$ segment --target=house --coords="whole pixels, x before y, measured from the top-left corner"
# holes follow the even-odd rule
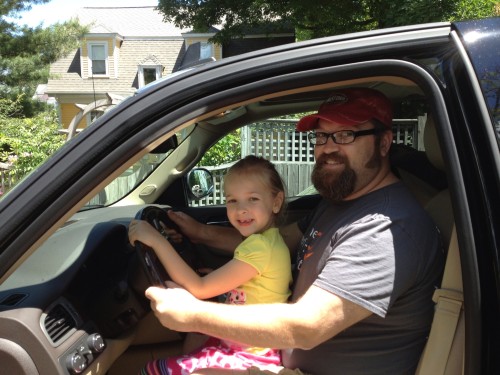
[[[133,94],[140,88],[153,81],[185,67],[191,66],[201,60],[218,60],[228,56],[279,44],[289,43],[295,40],[293,28],[275,35],[258,31],[248,34],[242,39],[235,40],[224,46],[211,44],[207,41],[219,30],[214,27],[203,33],[178,28],[172,24],[163,22],[163,17],[154,7],[88,7],[80,9],[76,15],[81,24],[88,25],[89,31],[83,38],[80,48],[49,66],[51,77],[48,82],[45,94],[56,99],[62,126],[71,137],[79,128],[86,127],[108,107]]]

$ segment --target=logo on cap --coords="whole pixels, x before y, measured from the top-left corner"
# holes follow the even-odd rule
[[[375,119],[381,122],[390,129],[392,122],[392,104],[386,96],[379,91],[369,88],[359,87],[361,88],[350,88],[341,90],[331,93],[325,101],[320,106],[317,113],[305,116],[296,124],[296,131],[307,131],[317,128],[319,120],[331,122],[346,126],[354,126]]]
[[[340,93],[335,93],[328,97],[323,104],[331,104],[331,103],[335,104],[344,103],[348,102],[349,99],[348,99],[347,95]]]

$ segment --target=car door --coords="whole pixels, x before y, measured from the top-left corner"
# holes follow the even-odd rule
[[[208,130],[217,128],[207,120],[230,109],[255,103],[270,104],[269,99],[289,98],[294,93],[315,93],[341,85],[377,82],[396,83],[395,87],[403,87],[402,82],[411,82],[423,96],[424,105],[433,116],[446,165],[446,175],[452,199],[453,213],[459,239],[466,314],[465,373],[496,373],[500,368],[494,345],[500,332],[498,321],[500,281],[498,273],[498,220],[494,214],[498,209],[498,146],[491,117],[484,100],[477,77],[461,37],[450,24],[432,24],[328,38],[278,47],[228,59],[181,74],[145,90],[108,113],[70,142],[0,202],[0,274],[3,280],[50,235],[62,226],[75,212],[107,183],[146,153],[165,141],[177,131],[192,125],[201,129],[204,121]],[[147,204],[160,203],[188,212],[204,223],[220,223],[226,221],[223,205],[204,207],[189,207],[181,176],[194,168],[209,145],[198,144],[194,138],[178,146],[185,151],[181,159],[175,151],[166,158],[170,168],[165,177],[166,184],[146,192],[141,184],[118,204],[125,205],[140,202]],[[305,197],[290,203],[291,210],[299,217],[314,206],[314,198]],[[245,125],[234,119],[234,127]],[[272,114],[280,115],[279,104],[276,109]],[[498,19],[492,27],[498,30]],[[402,109],[406,102],[400,101]]]

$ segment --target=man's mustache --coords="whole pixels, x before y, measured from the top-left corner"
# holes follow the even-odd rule
[[[336,163],[347,164],[348,164],[348,161],[346,157],[339,155],[321,155],[320,157],[316,159],[316,165],[319,166],[326,164],[327,161],[332,161]]]

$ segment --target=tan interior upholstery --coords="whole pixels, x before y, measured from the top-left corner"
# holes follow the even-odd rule
[[[423,140],[424,138],[424,146],[426,154],[429,159],[433,165],[437,168],[441,170],[445,170],[445,164],[442,155],[441,149],[439,145],[438,137],[433,117],[430,115],[428,115],[425,126],[424,131]]]
[[[463,371],[464,335],[465,320],[463,310],[463,302],[461,268],[455,227],[449,190],[445,189],[429,200],[425,207],[434,220],[441,233],[444,248],[447,253],[445,269],[440,289],[436,290],[433,299],[437,304],[429,338],[421,358],[417,371],[417,375],[461,375]],[[424,132],[425,151],[429,159],[437,168],[444,170],[445,166],[439,144],[434,122],[429,115]]]
[[[438,193],[428,201],[425,207],[427,211],[434,220],[442,235],[444,249],[447,249],[449,244],[454,221],[452,210],[451,201],[448,189],[444,189]],[[442,155],[434,122],[433,117],[428,115],[424,131],[424,142],[425,152],[430,162],[437,168],[442,171],[445,171],[445,164]]]

